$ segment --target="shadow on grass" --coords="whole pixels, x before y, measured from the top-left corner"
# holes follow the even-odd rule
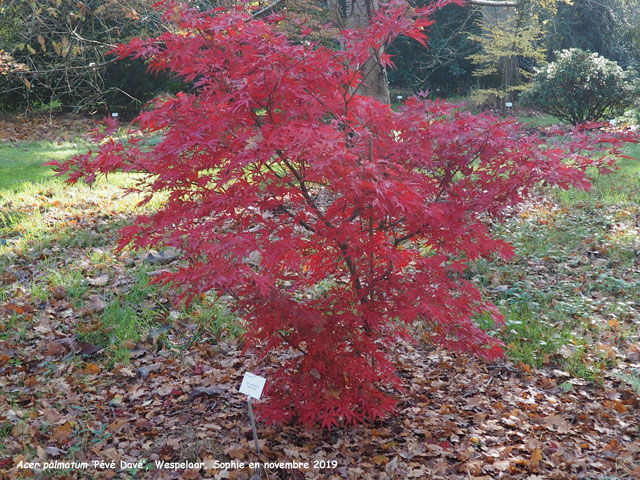
[[[141,262],[137,252],[125,252],[126,260],[113,252],[120,228],[133,222],[134,214],[128,211],[116,217],[83,211],[77,225],[62,227],[44,221],[26,228],[27,235],[21,236],[15,233],[16,224],[4,226],[6,231],[13,227],[13,235],[6,246],[0,246],[0,271],[12,272],[8,277],[0,277],[0,300],[10,301],[18,283],[24,297],[39,310],[53,306],[63,329],[77,335],[77,340],[104,348],[107,365],[127,364],[136,345],[142,340],[153,343],[157,349],[184,350],[199,342],[207,341],[216,343],[218,338],[224,335],[237,336],[243,331],[235,317],[213,298],[196,299],[189,308],[171,305],[169,287],[151,284],[152,271],[169,267]],[[28,212],[16,210],[9,212],[9,217],[29,220]],[[100,306],[96,312],[82,313],[96,306],[96,296]],[[27,319],[17,319],[16,326],[26,325]],[[95,280],[98,276],[109,279],[96,285]]]

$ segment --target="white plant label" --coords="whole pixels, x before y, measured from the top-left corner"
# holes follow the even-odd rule
[[[506,102],[506,104],[505,104],[507,108],[511,108],[513,105],[513,103],[511,102]]]
[[[120,115],[116,112],[114,112],[110,115],[114,118],[116,118]]]
[[[239,391],[244,394],[255,399],[260,399],[264,386],[266,382],[266,379],[257,375],[253,374],[247,371],[244,375]]]

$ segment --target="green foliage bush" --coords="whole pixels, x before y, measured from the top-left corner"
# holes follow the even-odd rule
[[[621,115],[637,101],[640,90],[638,79],[631,70],[625,70],[615,62],[605,58],[596,53],[589,52],[575,48],[559,51],[556,60],[539,70],[535,77],[533,87],[525,94],[525,102],[553,115],[566,122],[577,124],[586,121],[597,121]]]

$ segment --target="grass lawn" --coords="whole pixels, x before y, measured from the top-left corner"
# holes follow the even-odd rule
[[[0,303],[9,302],[13,305],[21,301],[39,306],[62,305],[72,312],[69,332],[81,340],[104,348],[110,364],[127,361],[131,346],[152,329],[163,325],[170,314],[173,318],[186,312],[172,312],[166,298],[166,289],[148,285],[152,275],[163,267],[144,261],[145,254],[127,251],[114,254],[118,228],[134,220],[134,213],[143,213],[136,207],[139,197],[122,195],[121,188],[130,183],[131,177],[116,174],[89,187],[82,184],[69,187],[42,163],[53,159],[63,159],[82,151],[86,146],[75,143],[54,144],[47,141],[0,145],[0,273]],[[214,335],[230,331],[236,334],[241,330],[219,305],[214,304],[202,309],[202,302],[196,302],[189,312],[198,325],[185,342],[202,337],[204,331]],[[7,338],[14,327],[19,333],[28,327],[22,315],[12,315],[0,338]],[[12,272],[28,265],[30,273],[29,278],[19,278]],[[153,203],[145,208],[153,209]]]
[[[616,366],[618,358],[624,356],[624,345],[638,341],[637,317],[640,282],[638,259],[640,248],[637,219],[640,211],[640,161],[624,159],[616,173],[596,178],[590,192],[553,190],[544,198],[537,198],[502,225],[496,227],[497,233],[514,244],[519,255],[515,261],[507,263],[479,261],[473,269],[476,280],[499,306],[507,319],[507,328],[495,333],[505,340],[511,358],[538,367],[554,363],[568,370],[572,375],[598,382],[603,372]],[[73,306],[80,309],[102,290],[91,286],[91,277],[117,277],[128,266],[124,288],[105,292],[106,307],[89,324],[77,323],[75,333],[85,340],[110,348],[114,362],[126,357],[126,340],[137,340],[169,314],[162,301],[156,306],[151,300],[165,297],[160,289],[148,286],[150,266],[129,250],[112,256],[117,228],[132,219],[136,198],[120,196],[120,188],[129,181],[122,175],[113,176],[90,189],[83,185],[67,188],[43,163],[51,158],[62,159],[85,148],[75,143],[54,144],[42,141],[0,146],[0,237],[5,245],[0,248],[0,266],[5,270],[14,262],[31,263],[33,274],[23,286],[23,295],[45,303],[62,290]],[[210,333],[239,332],[237,325],[217,307],[199,309],[195,307]],[[0,301],[9,301],[14,294],[6,283],[0,282]],[[634,145],[625,153],[640,159],[640,146]]]
[[[20,143],[0,143],[0,194],[5,195],[11,191],[21,190],[29,184],[38,183],[50,183],[54,181],[51,169],[42,167],[42,163],[46,162],[51,159],[62,160],[78,152],[80,147],[76,144],[68,142],[58,144],[42,141]]]
[[[499,333],[507,344],[510,357],[536,367],[554,364],[566,369],[571,375],[598,382],[604,373],[616,367],[625,357],[626,347],[638,343],[640,316],[640,268],[640,160],[623,159],[619,162],[620,170],[612,174],[596,177],[590,191],[552,189],[546,197],[533,199],[504,224],[496,227],[497,233],[515,246],[518,257],[510,263],[480,261],[475,266],[476,279],[496,302],[506,317],[507,329]],[[626,155],[640,159],[640,145],[627,147]]]
[[[535,116],[519,116],[518,119],[523,123],[529,124],[534,127],[544,127],[556,124],[561,123],[558,119],[551,115],[545,114]]]
[[[150,459],[179,460],[252,458],[246,421],[246,403],[233,389],[245,369],[255,367],[253,356],[241,356],[237,339],[242,327],[228,312],[222,299],[199,297],[188,309],[172,306],[166,288],[148,283],[167,266],[148,262],[147,252],[115,249],[118,228],[133,221],[137,198],[122,196],[120,188],[132,180],[117,174],[91,188],[81,185],[66,188],[41,162],[65,157],[85,147],[77,143],[52,144],[44,141],[0,146],[0,402],[0,477],[4,462],[40,458],[141,458],[149,460],[145,469],[115,469],[119,478],[160,478]],[[494,365],[420,347],[396,350],[408,391],[400,401],[402,415],[376,424],[320,436],[288,426],[259,426],[270,460],[315,457],[359,451],[355,465],[340,457],[351,478],[363,478],[360,463],[382,471],[408,451],[419,456],[442,456],[443,464],[468,468],[496,473],[497,455],[520,456],[512,471],[525,476],[562,467],[557,445],[565,445],[581,459],[599,460],[598,473],[617,473],[621,464],[631,472],[630,459],[637,451],[617,449],[612,457],[606,449],[627,444],[619,438],[639,438],[632,388],[640,395],[640,378],[632,367],[640,362],[640,162],[623,160],[617,173],[597,178],[590,192],[547,190],[512,213],[495,231],[514,245],[518,255],[512,262],[478,261],[468,273],[505,316],[506,326],[496,329],[482,318],[477,320],[507,344],[507,360]],[[101,478],[58,469],[42,478]],[[640,146],[630,146],[627,153],[640,159]],[[455,461],[450,441],[464,454]],[[543,462],[529,460],[542,454]]]

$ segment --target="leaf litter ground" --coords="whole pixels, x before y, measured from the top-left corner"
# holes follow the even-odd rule
[[[117,182],[90,190],[82,187],[66,190],[56,183],[41,183],[0,196],[0,208],[3,212],[0,253],[0,477],[7,478],[191,478],[248,479],[255,473],[248,469],[214,468],[216,462],[310,462],[310,469],[262,469],[263,478],[334,478],[589,479],[640,478],[640,403],[632,381],[624,381],[618,373],[632,377],[640,365],[638,330],[638,204],[585,202],[567,204],[562,197],[537,198],[514,213],[500,233],[513,240],[521,256],[514,264],[477,265],[476,279],[507,314],[508,325],[501,334],[508,344],[509,358],[492,364],[434,349],[420,340],[415,344],[399,343],[394,353],[406,391],[400,394],[396,417],[373,424],[321,432],[294,426],[258,425],[262,455],[255,454],[245,399],[237,391],[245,370],[267,376],[277,359],[243,355],[238,325],[225,313],[224,302],[204,298],[189,310],[172,307],[166,291],[145,284],[173,260],[163,252],[113,252],[116,227],[131,220],[131,201],[122,200]],[[145,468],[61,470],[16,469],[20,461],[96,461],[144,461]],[[153,468],[155,460],[205,462],[203,469],[178,471]],[[534,321],[552,328],[543,333],[522,329],[521,324]],[[313,462],[336,461],[336,468],[313,468]]]

